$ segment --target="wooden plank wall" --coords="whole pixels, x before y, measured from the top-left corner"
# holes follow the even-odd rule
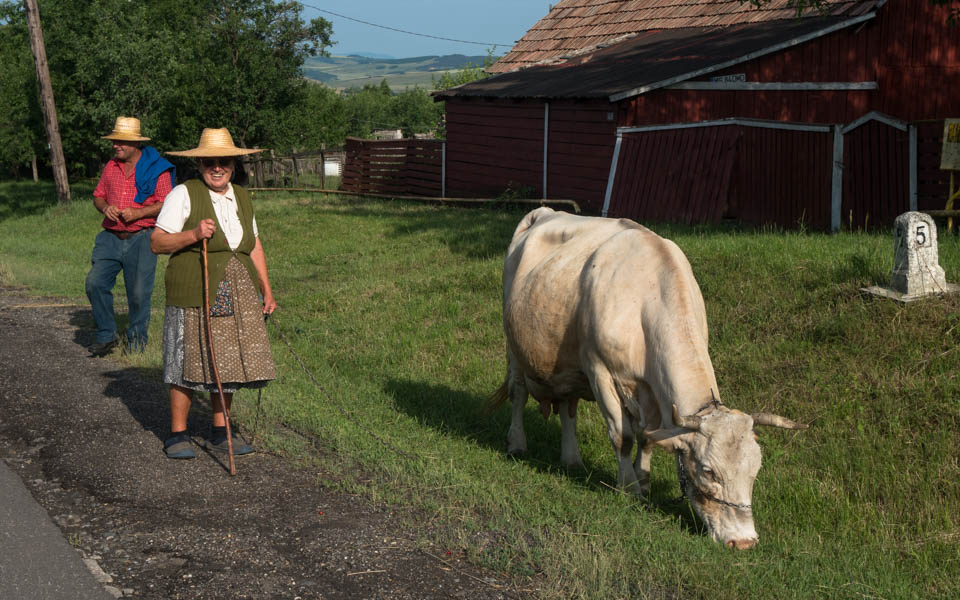
[[[353,192],[427,196],[438,197],[442,196],[442,140],[368,140],[356,138],[347,138],[345,146],[346,157],[341,184],[342,189]]]
[[[616,105],[608,103],[569,103],[551,102],[549,123],[547,196],[557,199],[571,199],[577,201],[583,211],[589,214],[598,214],[602,209],[616,135]]]
[[[852,230],[891,227],[896,217],[910,209],[909,160],[909,133],[878,121],[870,121],[844,135],[843,182],[843,200],[841,206],[841,228]]]
[[[943,135],[944,121],[940,120],[918,122],[914,124],[917,128],[918,163],[917,170],[917,188],[918,195],[917,204],[918,210],[944,210],[949,194],[950,171],[945,171],[940,169]],[[955,185],[960,185],[960,177],[955,176],[956,181]]]
[[[960,94],[944,93],[948,90],[960,89],[960,37],[955,26],[950,26],[947,21],[949,7],[935,7],[925,0],[890,0],[881,9],[877,18],[864,24],[836,32],[783,51],[762,57],[690,81],[707,80],[716,75],[744,74],[747,82],[877,82],[878,89],[870,91],[713,91],[659,90],[625,101],[621,126],[679,123],[732,117],[818,123],[849,123],[871,111],[879,111],[905,121],[960,117]]]
[[[817,230],[829,230],[831,225],[831,199],[833,152],[833,133],[798,131],[753,127],[744,127],[731,192],[729,216],[754,225],[774,225],[790,229],[804,227]]]
[[[726,212],[728,191],[741,132],[737,126],[724,126],[625,133],[622,141],[615,182],[608,213],[609,217],[625,217],[640,221],[670,221],[690,224],[720,221]]]
[[[542,194],[543,136],[544,111],[542,102],[487,101],[459,101],[447,100],[446,104],[447,182],[448,197],[496,197],[508,190],[525,190],[528,197],[539,198]]]

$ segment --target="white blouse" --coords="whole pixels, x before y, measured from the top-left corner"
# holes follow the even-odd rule
[[[242,240],[243,234],[242,226],[238,213],[238,208],[235,194],[231,183],[223,195],[210,190],[209,192],[218,224],[223,230],[231,250],[236,250]],[[191,206],[189,193],[185,184],[175,186],[164,200],[162,209],[156,219],[156,226],[169,233],[177,233],[182,232],[185,223],[191,212]],[[258,236],[257,220],[253,217],[253,229],[254,237]]]

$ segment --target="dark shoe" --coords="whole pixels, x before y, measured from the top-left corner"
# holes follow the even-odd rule
[[[98,342],[88,347],[91,357],[102,357],[110,353],[113,348],[117,346],[118,342],[115,338],[107,342]]]
[[[192,439],[184,431],[170,436],[164,443],[164,451],[169,459],[191,459],[197,457],[192,447],[193,443]]]
[[[228,453],[228,442],[225,434],[213,437],[205,441],[205,447],[209,450],[217,452]],[[234,431],[232,431],[233,451],[234,456],[239,456],[253,453],[254,449]]]

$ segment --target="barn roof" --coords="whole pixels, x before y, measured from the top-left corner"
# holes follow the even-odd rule
[[[616,101],[718,71],[769,53],[776,52],[873,18],[874,12],[857,15],[841,15],[794,18],[769,21],[650,30],[642,32],[616,44],[558,62],[530,67],[517,71],[504,73],[446,90],[435,92],[435,96],[442,99],[455,97],[605,99]]]
[[[540,64],[559,61],[623,41],[648,31],[693,28],[721,27],[752,23],[766,23],[796,20],[797,11],[788,5],[791,0],[771,0],[759,9],[747,0],[561,0],[517,42],[509,52],[488,69],[491,73],[508,72]],[[853,17],[869,13],[887,0],[827,0],[828,5],[823,14],[808,9],[802,16],[809,18],[818,16]]]

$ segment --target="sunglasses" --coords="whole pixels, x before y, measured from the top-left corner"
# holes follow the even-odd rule
[[[234,163],[234,159],[230,158],[203,158],[199,160],[201,166],[205,168],[213,168],[218,166],[227,167],[231,167]]]

